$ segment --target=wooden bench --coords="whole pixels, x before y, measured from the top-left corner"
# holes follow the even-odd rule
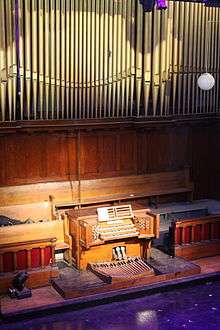
[[[54,238],[39,239],[28,241],[29,240],[18,243],[20,244],[14,243],[0,244],[0,273],[11,272],[21,270],[29,270],[40,267],[43,268],[49,265],[54,265],[55,261],[55,248],[56,238],[52,237]]]
[[[44,222],[40,222],[31,224],[23,224],[4,227],[0,227],[0,241],[2,245],[9,244],[13,244],[19,248],[21,244],[28,241],[41,240],[47,239],[48,237],[52,237],[56,238],[55,251],[62,250],[64,251],[64,256],[65,260],[71,264],[72,256],[72,238],[69,232],[69,221],[67,217],[62,220],[57,220]]]
[[[29,287],[33,288],[41,286],[48,285],[51,278],[58,276],[58,269],[55,265],[55,248],[56,238],[52,237],[49,237],[44,239],[24,240],[18,244],[13,242],[5,243],[0,245],[0,294],[6,293],[10,286],[12,288],[12,282],[15,275],[20,271],[27,271],[29,275],[28,284]]]
[[[160,196],[168,195],[185,194],[191,201],[193,190],[193,185],[190,179],[188,167],[183,169],[175,171],[152,173],[141,175],[132,175],[128,176],[99,179],[86,180],[76,181],[51,182],[7,187],[0,187],[0,206],[25,205],[32,203],[37,203],[48,202],[52,199],[56,208],[95,204],[131,200],[142,198],[153,198],[156,205]]]
[[[180,256],[190,260],[196,259],[202,257],[206,257],[216,255],[220,253],[220,215],[209,215],[204,217],[193,219],[177,221],[173,222],[170,228],[171,244],[171,252],[173,256]]]
[[[108,202],[115,202],[126,201],[143,198],[147,198],[157,206],[160,196],[183,194],[187,196],[187,200],[192,200],[193,192],[193,184],[190,180],[189,169],[185,168],[186,169],[168,172],[153,173],[142,175],[135,175],[120,177],[109,178],[93,180],[82,180],[80,183],[80,199],[76,192],[77,191],[76,186],[72,194],[72,200],[64,200],[57,195],[54,194],[53,202],[56,209],[73,206],[98,204]]]
[[[41,220],[50,220],[54,219],[53,211],[52,206],[50,201],[45,201],[41,202],[24,204],[20,204],[4,206],[0,206],[0,215],[2,215],[12,219],[16,219],[21,221],[23,222],[29,219],[30,220],[34,222],[37,222]]]

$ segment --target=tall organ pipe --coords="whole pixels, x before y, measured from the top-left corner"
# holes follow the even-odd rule
[[[157,117],[215,113],[219,112],[220,20],[220,8],[206,7],[201,3],[169,1],[167,11],[162,12],[155,9],[153,12],[144,13],[141,4],[135,0],[0,0],[0,122],[23,120],[36,120],[91,119],[129,117]],[[199,90],[196,83],[198,76],[205,71],[207,55],[208,57],[208,70],[215,76],[216,84],[213,90],[206,92]],[[18,46],[20,51],[20,66],[16,55],[15,20],[15,3],[18,3],[19,27]],[[20,72],[21,85],[20,106],[16,109],[19,90],[16,83]],[[209,33],[207,28],[210,24]]]

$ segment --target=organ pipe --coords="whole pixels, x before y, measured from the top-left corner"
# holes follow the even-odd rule
[[[0,0],[0,122],[20,120],[81,119],[125,117],[157,117],[215,113],[219,113],[220,23],[220,8],[205,7],[202,3],[168,1],[168,10],[162,11],[144,12],[138,0],[18,0],[19,31],[20,77],[21,95],[18,95],[18,66],[16,52],[16,43],[15,0]],[[206,61],[208,65],[208,71],[215,76],[216,84],[212,90],[205,92],[199,89],[196,82],[200,74],[206,72]]]

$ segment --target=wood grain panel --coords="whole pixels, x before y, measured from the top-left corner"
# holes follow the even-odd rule
[[[27,141],[25,135],[19,134],[20,135],[15,135],[7,137],[7,142],[5,139],[5,164],[6,168],[5,169],[7,181],[12,184],[20,183],[21,182],[26,178],[27,168],[26,157],[26,153]]]
[[[24,153],[25,151],[26,165],[26,176],[31,178],[36,181],[41,179],[44,175],[44,166],[42,165],[45,165],[44,161],[45,155],[44,151],[45,147],[45,137],[41,135],[34,135],[32,136],[27,136],[25,142],[25,148]]]
[[[71,164],[68,164],[68,148],[67,139],[65,135],[51,135],[45,137],[45,159],[44,157],[45,167],[46,173],[44,173],[44,176],[50,178],[57,178],[60,180],[65,179],[67,178],[69,173],[70,173],[70,169],[67,167]]]
[[[213,150],[213,146],[210,142],[210,132],[212,134],[209,127],[194,127],[191,131],[191,152],[192,172],[192,176],[195,183],[195,194],[196,198],[204,198],[210,196],[210,180],[213,175],[216,175],[211,170],[210,164],[212,163],[212,159],[214,156]]]
[[[66,171],[69,180],[75,180],[77,177],[77,136],[73,134],[69,133],[66,138],[67,147],[66,154],[67,152],[66,159],[67,163],[66,164],[67,171]]]
[[[205,197],[220,198],[220,129],[218,125],[208,124],[202,126],[197,124],[191,125],[185,124],[180,126],[167,126],[148,129],[125,128],[118,131],[114,129],[102,130],[91,130],[81,134],[80,160],[81,166],[81,179],[91,179],[140,174],[181,169],[189,164],[191,168],[192,179],[195,183],[196,197],[201,198]],[[75,131],[55,131],[51,130],[47,132],[38,132],[7,134],[0,136],[0,186],[56,181],[75,181],[77,177],[77,136]]]
[[[164,171],[169,170],[171,167],[171,141],[169,133],[169,129],[163,130],[156,130],[149,132],[148,152],[149,162],[149,172]]]
[[[5,183],[5,171],[6,167],[5,162],[5,137],[1,136],[0,137],[0,185]]]
[[[148,156],[148,132],[150,131],[142,130],[141,132],[137,132],[137,166],[138,172],[139,174],[148,172],[148,163],[149,165]]]
[[[94,135],[90,134],[86,134],[81,137],[81,150],[80,154],[81,160],[81,172],[82,178],[91,178],[96,176],[99,171],[99,135],[95,134]]]
[[[107,176],[108,175],[110,176],[115,174],[117,170],[117,138],[116,134],[112,133],[107,133],[109,134],[103,134],[103,135],[100,139],[100,171],[103,175]]]
[[[169,152],[170,162],[170,167],[175,169],[187,166],[189,161],[188,154],[188,140],[189,138],[188,127],[177,127],[169,130],[170,148]]]
[[[120,145],[119,154],[118,156],[120,160],[120,173],[125,173],[123,174],[132,173],[136,173],[137,163],[136,150],[137,152],[136,145],[136,132],[134,131],[129,131],[127,132],[120,133],[119,140]]]

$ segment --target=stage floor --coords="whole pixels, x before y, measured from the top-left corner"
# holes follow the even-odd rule
[[[142,296],[171,289],[177,286],[183,286],[190,282],[203,281],[207,278],[215,277],[220,275],[220,256],[199,259],[192,262],[186,262],[179,258],[172,258],[153,248],[151,264],[154,268],[158,270],[158,275],[154,276],[154,280],[132,283],[115,287],[111,287],[111,284],[107,284],[93,274],[88,272],[79,273],[77,270],[68,267],[61,269],[60,279],[56,281],[60,291],[64,296],[63,298],[52,286],[49,286],[32,290],[32,297],[22,300],[15,300],[11,299],[7,296],[3,296],[1,300],[1,314],[3,318],[8,319],[18,317],[28,317],[26,316],[47,312],[55,312],[66,308],[77,309],[100,304],[112,302],[112,301],[125,299],[137,296]],[[198,266],[201,268],[201,274],[200,272]],[[69,299],[65,299],[66,294]]]

